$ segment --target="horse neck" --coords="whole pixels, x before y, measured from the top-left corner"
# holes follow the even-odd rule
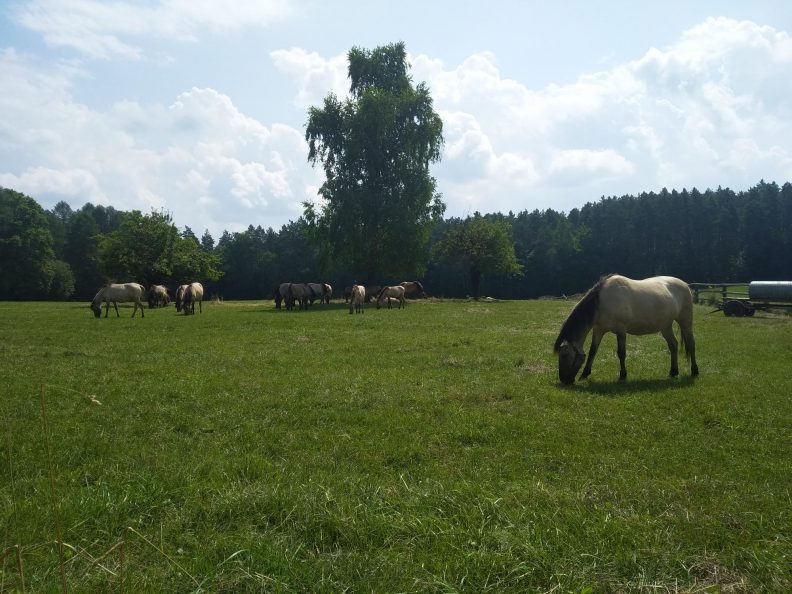
[[[592,328],[599,304],[599,298],[598,291],[589,291],[579,303],[574,308],[563,325],[556,343],[556,350],[560,343],[565,340],[581,349],[586,337]]]

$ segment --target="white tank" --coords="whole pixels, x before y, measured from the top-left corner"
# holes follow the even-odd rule
[[[792,281],[754,281],[749,283],[749,299],[761,301],[792,301]]]

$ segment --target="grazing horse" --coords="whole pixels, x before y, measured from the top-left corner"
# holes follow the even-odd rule
[[[419,281],[404,281],[399,284],[405,289],[405,295],[410,297],[414,295],[419,298],[424,298],[427,296],[423,286]]]
[[[181,308],[184,312],[185,315],[194,314],[194,306],[197,301],[199,305],[199,313],[202,313],[202,302],[204,291],[202,284],[198,282],[194,282],[188,285],[184,285],[185,288],[182,294]]]
[[[278,289],[278,293],[285,304],[287,310],[291,311],[293,308],[296,301],[300,310],[307,309],[309,299],[313,297],[314,293],[308,284],[300,283],[282,283]]]
[[[351,289],[349,313],[351,314],[356,313],[364,313],[364,304],[366,292],[365,287],[361,285],[354,285]]]
[[[370,302],[372,298],[376,297],[382,289],[382,287],[377,285],[370,285],[365,287],[366,294],[365,297],[365,301],[366,303]]]
[[[381,289],[377,296],[377,309],[379,309],[383,301],[387,299],[388,309],[392,309],[391,298],[397,300],[399,304],[398,308],[400,309],[405,306],[405,288],[399,284],[395,286],[387,286]]]
[[[184,298],[184,294],[186,290],[189,285],[185,284],[179,286],[176,292],[174,301],[175,303],[175,307],[177,312],[182,312],[182,306]]]
[[[307,298],[310,305],[318,298],[321,305],[325,303],[329,304],[332,293],[332,288],[329,284],[323,283],[306,283],[310,290],[310,294]]]
[[[559,380],[565,384],[572,384],[586,357],[582,348],[589,331],[593,329],[592,338],[587,361],[580,378],[585,380],[590,374],[593,361],[603,335],[608,332],[616,333],[617,340],[617,352],[620,363],[620,381],[625,381],[627,374],[625,365],[626,351],[626,334],[642,335],[660,332],[667,342],[671,357],[670,376],[675,377],[679,374],[677,353],[678,343],[671,326],[675,320],[680,328],[686,356],[690,360],[692,377],[699,375],[695,354],[695,342],[692,330],[693,315],[692,296],[687,284],[678,278],[663,276],[634,280],[618,275],[608,275],[600,279],[575,306],[564,323],[554,346],[559,362]]]
[[[162,307],[167,306],[170,300],[167,288],[162,285],[153,285],[149,288],[148,295],[148,300],[149,308]]]
[[[283,301],[283,296],[280,291],[280,287],[276,287],[274,290],[272,298],[273,298],[275,304],[275,308],[277,309],[281,309],[281,305]]]
[[[134,308],[132,317],[134,317],[139,306],[141,312],[141,316],[144,317],[144,311],[142,300],[146,293],[146,288],[137,283],[126,283],[124,284],[110,284],[100,289],[93,299],[90,307],[97,319],[101,316],[101,302],[105,301],[105,317],[108,318],[110,303],[112,302],[118,317],[120,317],[117,304],[119,302],[134,302]]]

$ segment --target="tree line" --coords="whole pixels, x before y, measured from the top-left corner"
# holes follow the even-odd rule
[[[280,282],[327,281],[339,290],[353,281],[381,284],[409,279],[411,269],[433,296],[456,297],[481,294],[505,298],[526,298],[577,293],[587,288],[603,274],[615,272],[638,278],[668,273],[691,282],[736,282],[792,279],[792,185],[761,182],[746,191],[717,190],[674,190],[604,198],[566,213],[550,209],[435,219],[420,260],[410,251],[410,269],[395,250],[388,256],[403,273],[398,279],[379,269],[368,278],[358,278],[360,270],[327,258],[320,243],[313,242],[311,225],[302,217],[275,230],[252,225],[242,232],[224,232],[217,242],[206,230],[199,239],[188,226],[179,230],[168,213],[128,211],[88,203],[74,211],[65,201],[46,211],[32,197],[0,187],[0,299],[89,299],[109,280],[172,285],[199,279],[206,284],[207,294],[229,299],[267,299]]]

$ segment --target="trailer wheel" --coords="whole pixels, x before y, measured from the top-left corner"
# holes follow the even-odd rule
[[[745,316],[752,317],[756,311],[756,307],[750,302],[743,302],[743,306],[745,311]]]
[[[723,307],[724,315],[730,317],[742,317],[748,315],[743,303],[737,300],[729,300],[724,302]]]

